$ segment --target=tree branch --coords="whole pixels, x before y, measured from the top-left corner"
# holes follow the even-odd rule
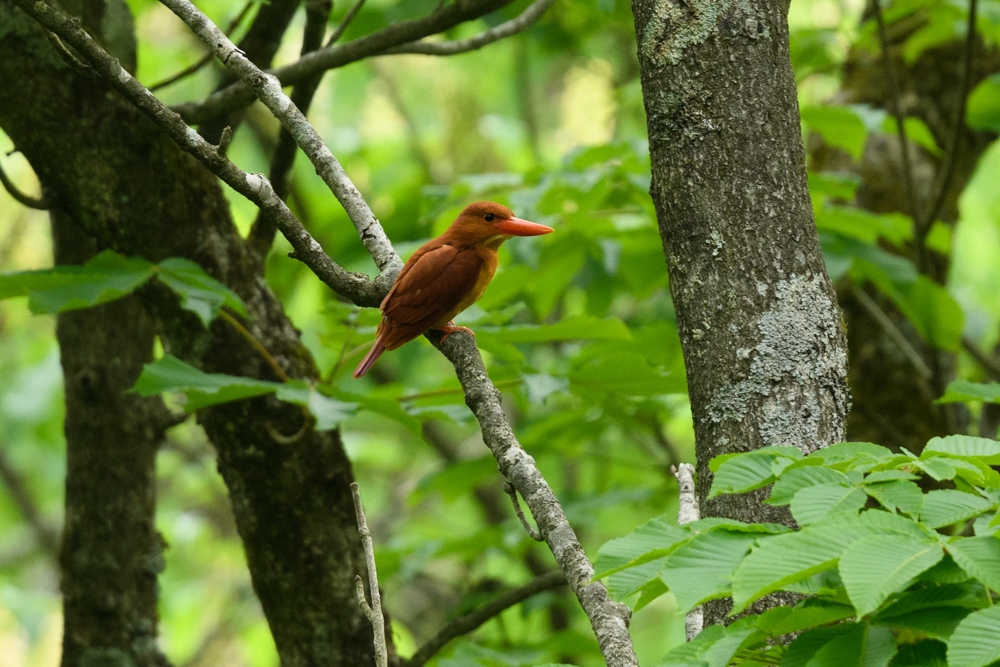
[[[562,571],[553,571],[541,575],[521,586],[506,592],[480,608],[470,613],[452,620],[433,637],[420,647],[414,655],[404,663],[403,667],[421,667],[453,639],[473,631],[489,620],[511,607],[537,594],[557,587],[567,583]]]
[[[479,49],[494,42],[521,32],[535,22],[554,4],[555,0],[537,0],[516,17],[498,25],[473,37],[461,40],[447,41],[429,41],[423,40],[385,50],[381,55],[412,54],[419,54],[441,56],[447,56],[459,54]]]
[[[44,196],[37,198],[32,197],[22,192],[9,178],[0,165],[0,182],[11,197],[26,207],[38,210],[48,210],[51,206]]]
[[[275,193],[269,181],[261,175],[246,173],[226,158],[144,87],[95,41],[79,24],[40,0],[13,0],[20,8],[42,25],[58,35],[89,60],[97,74],[153,120],[161,130],[183,149],[194,156],[214,174],[271,216],[277,226],[292,245],[295,258],[304,263],[329,287],[359,305],[377,306],[388,289],[384,280],[373,281],[363,274],[349,273],[327,256],[320,245],[308,232]]]
[[[387,667],[387,652],[383,614],[372,539],[366,520],[360,495],[359,486],[355,481],[350,484],[353,497],[357,523],[366,556],[370,593],[372,601],[370,606],[365,598],[363,583],[360,575],[356,575],[358,601],[365,615],[373,626],[376,667]]]
[[[513,0],[471,0],[450,4],[423,18],[399,22],[361,38],[314,52],[289,65],[274,69],[270,73],[277,77],[282,86],[293,84],[316,73],[340,67],[367,57],[380,54],[391,48],[414,42],[449,29],[461,23],[478,18],[510,3]],[[216,116],[249,104],[255,99],[254,93],[243,84],[234,84],[213,94],[203,101],[177,105],[172,108],[190,124],[198,124]]]
[[[48,524],[43,518],[36,502],[27,489],[22,475],[10,462],[2,446],[0,446],[0,477],[6,486],[10,496],[31,528],[39,545],[54,559],[58,557],[59,543],[59,533]]]
[[[963,336],[961,342],[966,351],[995,379],[1000,380],[1000,360],[984,351],[969,336]]]
[[[686,463],[681,463],[676,467],[671,465],[671,473],[676,477],[679,487],[678,525],[683,525],[698,520],[700,516],[699,506],[695,492],[694,475],[695,471],[693,465]],[[687,642],[693,639],[702,631],[704,619],[704,608],[700,605],[686,614],[685,621],[685,634]]]

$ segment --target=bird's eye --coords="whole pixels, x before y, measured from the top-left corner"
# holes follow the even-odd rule
[[[486,213],[488,214],[485,214],[484,218],[487,222],[491,222],[495,219],[495,215],[491,213]]]

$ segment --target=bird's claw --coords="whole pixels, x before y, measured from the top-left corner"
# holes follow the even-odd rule
[[[448,325],[438,328],[438,330],[443,331],[444,335],[441,340],[443,344],[451,334],[460,331],[470,334],[475,340],[475,333],[469,328],[462,326],[455,326],[453,322],[449,322]]]

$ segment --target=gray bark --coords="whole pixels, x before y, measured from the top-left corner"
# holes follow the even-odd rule
[[[745,521],[791,521],[786,509],[760,505],[763,492],[705,499],[713,478],[707,464],[717,455],[775,445],[792,445],[807,453],[843,439],[850,400],[847,385],[847,348],[839,307],[821,255],[809,197],[794,80],[789,56],[786,2],[757,0],[739,3],[722,0],[633,0],[640,69],[648,126],[652,167],[651,189],[667,261],[688,380],[696,437],[698,492],[703,516],[725,516]],[[706,624],[720,622],[724,605],[707,605]]]
[[[59,202],[67,216],[101,247],[156,261],[175,255],[192,259],[243,297],[252,318],[244,324],[293,378],[316,378],[314,363],[275,297],[257,274],[258,264],[233,226],[224,196],[214,177],[161,133],[146,117],[102,83],[75,74],[55,53],[37,25],[8,2],[0,3],[0,125],[29,161],[45,187]],[[308,431],[293,445],[277,443],[268,433],[295,434],[303,425],[302,409],[265,398],[202,410],[198,418],[219,454],[219,469],[228,487],[239,532],[245,546],[252,579],[285,667],[372,664],[371,632],[355,600],[354,575],[365,570],[348,486],[353,476],[337,432]],[[175,295],[153,287],[141,290],[141,302],[152,315],[170,351],[208,371],[273,379],[271,368],[240,336],[219,320],[207,332],[195,317],[179,309]]]

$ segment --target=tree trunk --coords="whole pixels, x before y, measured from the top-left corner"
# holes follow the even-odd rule
[[[703,516],[724,516],[745,521],[791,521],[786,509],[761,505],[765,491],[705,500],[713,479],[707,465],[715,455],[789,444],[807,453],[843,439],[849,404],[846,340],[835,295],[822,258],[809,197],[796,94],[789,54],[786,3],[768,0],[733,3],[726,0],[633,0],[639,60],[650,143],[653,197],[667,261],[688,380],[696,439],[698,490]],[[709,605],[705,623],[721,622],[724,605]]]
[[[318,375],[312,358],[258,271],[260,266],[234,227],[220,186],[211,174],[164,136],[148,119],[103,84],[75,73],[60,59],[36,24],[5,0],[0,1],[0,123],[68,217],[102,248],[157,261],[173,256],[190,258],[241,296],[251,317],[243,324],[292,377],[314,379]],[[302,429],[304,417],[300,407],[279,402],[272,397],[228,404],[200,411],[198,417],[218,453],[219,469],[229,489],[237,526],[245,547],[252,580],[285,667],[373,664],[371,629],[356,601],[354,576],[365,571],[349,486],[353,476],[338,433],[307,430],[292,444],[278,442],[271,433],[293,435]],[[267,362],[227,324],[217,319],[207,331],[195,316],[180,309],[175,294],[152,285],[141,290],[139,298],[152,315],[169,351],[208,371],[275,380]]]

